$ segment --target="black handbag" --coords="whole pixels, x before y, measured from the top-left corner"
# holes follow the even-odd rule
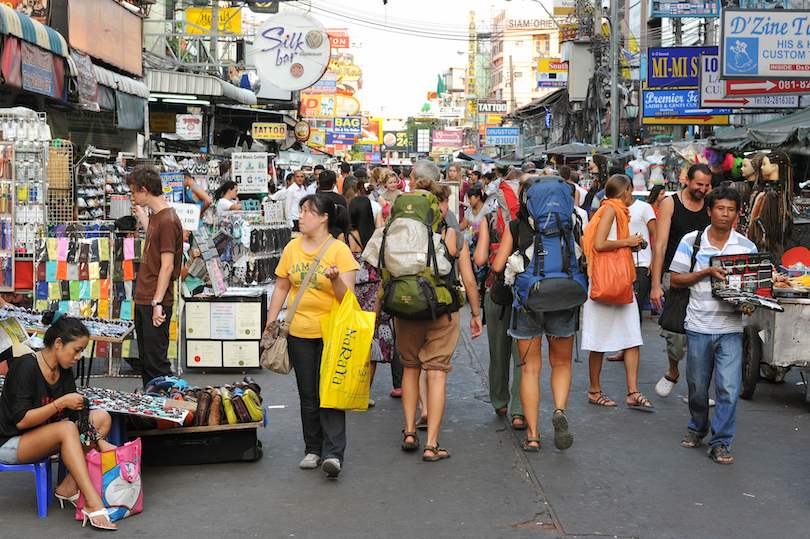
[[[665,292],[663,310],[659,318],[659,325],[664,329],[674,333],[685,334],[684,324],[685,322],[686,312],[690,297],[690,288],[677,289],[670,286],[670,289]],[[697,235],[694,243],[692,247],[692,254],[689,274],[693,272],[696,261],[696,256],[699,249],[702,236],[702,232]]]

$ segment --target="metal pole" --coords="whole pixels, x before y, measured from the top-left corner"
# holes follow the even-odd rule
[[[618,4],[619,0],[611,0],[611,26],[610,33],[611,55],[611,105],[610,109],[611,113],[611,148],[614,154],[618,151],[619,133],[619,101],[620,93],[618,87],[619,53],[619,37]]]
[[[219,12],[219,0],[214,0],[212,3],[211,32],[210,44],[211,52],[214,62],[217,67],[217,72],[219,72],[218,65],[219,65],[218,52]]]

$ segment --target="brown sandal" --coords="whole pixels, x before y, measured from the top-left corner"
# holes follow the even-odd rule
[[[647,399],[639,392],[635,391],[627,394],[628,398],[632,395],[637,395],[634,400],[636,401],[632,403],[626,403],[631,407],[642,409],[650,409],[654,408],[651,402]]]
[[[430,451],[434,453],[434,456],[423,455],[423,461],[429,462],[433,462],[444,459],[451,458],[451,454],[445,448],[441,447],[437,444],[436,446],[432,446],[424,445],[424,451]],[[440,453],[444,451],[444,454]]]
[[[403,441],[401,445],[402,449],[406,451],[411,451],[419,448],[419,440],[415,432],[406,432],[403,430],[404,437]],[[408,437],[412,437],[414,441],[410,442],[406,441]]]

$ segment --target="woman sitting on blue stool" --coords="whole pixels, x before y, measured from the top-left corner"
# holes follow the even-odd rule
[[[42,351],[21,356],[11,362],[0,401],[0,464],[30,464],[59,453],[69,473],[56,489],[55,495],[63,508],[66,500],[75,506],[81,491],[86,501],[83,526],[89,521],[92,526],[101,529],[115,530],[100,496],[92,484],[85,459],[85,453],[92,448],[105,452],[116,447],[103,440],[111,428],[111,418],[107,412],[100,410],[89,411],[90,428],[77,426],[86,401],[76,390],[72,368],[80,358],[89,341],[89,332],[82,322],[61,313],[48,311],[42,315],[42,323],[49,326],[43,338],[45,347]]]

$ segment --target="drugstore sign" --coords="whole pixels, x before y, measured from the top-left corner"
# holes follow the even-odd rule
[[[276,123],[252,123],[252,135],[253,139],[267,139],[282,140],[286,139],[286,131],[287,129],[286,124]]]

